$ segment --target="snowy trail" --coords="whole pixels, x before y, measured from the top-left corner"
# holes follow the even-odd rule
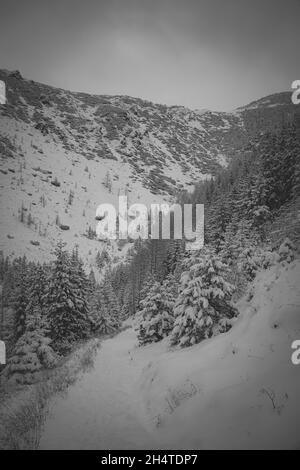
[[[113,338],[103,341],[98,353],[93,370],[85,375],[74,386],[70,387],[66,398],[58,397],[53,404],[46,422],[39,449],[110,449],[155,448],[159,446],[152,434],[147,427],[147,420],[142,408],[136,385],[146,364],[146,360],[139,356],[134,355],[134,348],[136,341],[136,335],[131,327]]]

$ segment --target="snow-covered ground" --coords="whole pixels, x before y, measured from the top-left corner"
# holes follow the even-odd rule
[[[146,417],[143,411],[138,383],[145,363],[147,359],[138,357],[134,352],[134,347],[136,339],[133,329],[128,329],[112,339],[105,340],[99,352],[93,371],[85,375],[83,379],[70,389],[66,399],[58,398],[54,405],[49,419],[46,424],[45,431],[40,444],[40,449],[117,449],[156,448],[158,444],[153,433],[150,433],[145,425]]]
[[[167,340],[141,348],[137,348],[134,330],[130,328],[111,339],[104,341],[99,351],[94,370],[86,375],[70,389],[67,397],[57,399],[53,404],[39,448],[79,449],[196,448],[300,448],[300,366],[293,365],[291,344],[296,339],[300,339],[300,262],[296,261],[286,267],[279,265],[259,274],[253,286],[251,300],[242,299],[239,306],[241,314],[229,332],[185,350],[169,349]]]

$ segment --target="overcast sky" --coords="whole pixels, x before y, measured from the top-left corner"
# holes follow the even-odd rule
[[[0,0],[0,68],[17,69],[27,78],[72,90],[101,94],[125,94],[148,99],[155,102],[184,105],[193,108],[208,108],[218,110],[229,110],[271,93],[290,89],[291,81],[300,78],[300,0],[73,0]]]

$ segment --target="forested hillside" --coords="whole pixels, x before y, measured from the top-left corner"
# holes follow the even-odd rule
[[[286,215],[298,204],[300,174],[298,157],[300,150],[300,132],[298,126],[285,127],[279,134],[266,134],[249,142],[241,156],[235,160],[213,180],[198,183],[193,193],[182,193],[180,203],[205,203],[205,248],[199,252],[185,252],[183,240],[136,240],[125,261],[112,268],[106,266],[106,273],[100,284],[96,282],[93,269],[87,277],[76,248],[69,255],[60,242],[55,252],[55,262],[38,265],[24,257],[13,260],[1,257],[1,277],[3,288],[1,318],[2,338],[7,341],[9,363],[5,372],[20,382],[32,381],[41,367],[54,365],[56,354],[66,354],[75,342],[100,333],[111,333],[117,331],[122,321],[136,313],[140,344],[157,341],[170,334],[172,344],[189,345],[222,331],[228,331],[237,312],[232,301],[239,298],[258,271],[279,260],[293,260],[299,240],[299,218],[284,226],[280,238],[273,229],[284,210]],[[100,267],[106,264],[105,259],[99,259]]]
[[[254,139],[246,146],[242,155],[234,161],[213,180],[199,183],[192,194],[183,194],[179,200],[183,203],[203,203],[205,207],[205,248],[198,253],[188,253],[184,251],[184,242],[177,240],[161,243],[150,241],[137,248],[137,253],[131,261],[130,268],[133,275],[124,276],[131,303],[128,311],[133,312],[137,309],[143,293],[143,282],[147,285],[149,275],[151,286],[153,275],[159,283],[150,290],[144,289],[147,294],[141,305],[141,314],[144,319],[141,328],[145,330],[145,316],[151,324],[153,316],[157,320],[156,311],[165,309],[154,304],[156,298],[161,302],[159,295],[163,296],[169,291],[164,287],[166,282],[179,287],[179,295],[171,298],[176,301],[174,312],[184,316],[186,311],[193,312],[188,307],[191,298],[194,306],[194,286],[198,289],[199,298],[193,311],[199,313],[202,321],[202,307],[208,303],[207,310],[212,309],[212,315],[216,317],[220,314],[228,323],[235,314],[227,300],[241,295],[245,290],[248,282],[252,281],[258,271],[271,265],[275,259],[293,259],[295,250],[299,247],[300,222],[298,210],[299,204],[299,168],[300,136],[299,127],[292,125],[275,134],[265,134]],[[125,267],[117,268],[118,276]],[[183,271],[189,274],[180,277]],[[168,316],[166,322],[172,324]],[[158,294],[158,285],[162,286]],[[210,327],[207,334],[212,334]],[[145,263],[146,256],[149,261]]]

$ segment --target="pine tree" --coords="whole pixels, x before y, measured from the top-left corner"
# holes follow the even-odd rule
[[[230,266],[234,265],[237,261],[243,249],[244,249],[251,244],[256,244],[257,240],[257,236],[253,231],[252,224],[249,220],[245,219],[238,221],[234,218],[228,225],[225,232],[223,241],[221,245],[220,255],[221,255],[223,261]]]
[[[124,316],[127,318],[134,314],[135,310],[135,306],[133,305],[134,299],[134,294],[133,296],[134,291],[134,287],[131,279],[129,278],[124,289],[124,291],[122,303],[122,316]]]
[[[94,269],[91,269],[89,275],[89,282],[91,286],[91,288],[94,288],[96,285],[96,281],[95,274],[93,270]]]
[[[172,312],[173,311],[174,303],[175,282],[173,276],[169,276],[162,284],[156,281],[153,283],[145,297],[140,303],[141,310],[137,312],[136,316],[137,320],[137,325],[139,344],[144,345],[148,343],[160,341],[169,334],[172,329],[174,320]]]
[[[24,333],[18,340],[16,344],[12,355],[9,359],[5,370],[5,374],[8,378],[16,383],[24,385],[33,383],[40,379],[40,373],[42,369],[55,367],[58,357],[50,346],[51,340],[47,335],[47,331],[44,325],[40,309],[36,304],[26,319],[26,328]]]
[[[145,278],[142,285],[140,293],[140,297],[142,301],[145,297],[146,297],[149,292],[151,288],[158,280],[157,275],[156,277],[154,273],[149,273]]]
[[[227,267],[216,254],[207,250],[202,253],[193,254],[186,260],[186,270],[181,277],[181,283],[178,297],[175,304],[174,313],[176,318],[173,330],[171,336],[171,345],[181,344],[180,346],[190,346],[221,331],[226,331],[230,324],[230,320],[236,313],[235,309],[231,306],[230,302],[233,291],[233,286],[224,280],[228,271]]]
[[[15,265],[17,269],[16,284],[15,292],[14,293],[15,297],[14,310],[15,308],[16,328],[15,326],[16,333],[16,340],[25,332],[26,314],[26,309],[28,301],[28,281],[29,269],[27,263],[26,257],[24,256],[19,263]]]
[[[83,266],[83,263],[79,256],[78,247],[73,250],[70,265],[70,277],[73,285],[73,289],[75,296],[76,303],[76,307],[82,318],[84,318],[88,325],[87,318],[88,320],[88,300],[91,290],[93,286],[85,273]]]
[[[279,253],[279,261],[282,262],[291,263],[295,258],[295,254],[296,248],[289,238],[286,238],[281,244],[278,251]]]
[[[32,271],[29,276],[28,283],[28,301],[26,307],[26,318],[37,304],[40,309],[42,314],[44,314],[44,299],[46,288],[47,280],[46,271],[46,267],[38,264]]]
[[[261,267],[261,258],[258,252],[258,249],[256,245],[249,245],[243,249],[239,255],[238,264],[240,272],[242,272],[248,281],[253,281],[256,276],[257,272]]]
[[[77,262],[75,254],[71,260],[67,253],[63,249],[63,244],[59,243],[55,251],[56,258],[53,265],[51,273],[48,280],[47,290],[44,299],[46,305],[51,337],[56,348],[61,351],[65,350],[65,353],[70,347],[70,343],[87,337],[89,324],[85,286],[80,285],[83,278],[81,267]]]
[[[103,307],[106,312],[109,312],[110,322],[112,326],[117,330],[120,326],[120,307],[118,303],[117,297],[113,289],[109,275],[106,276],[102,285],[102,289]]]
[[[165,278],[168,274],[172,274],[175,272],[177,264],[178,264],[183,254],[184,248],[183,244],[181,240],[170,240],[168,249],[167,251],[165,261],[164,259],[163,264],[164,271],[163,272]]]
[[[111,315],[105,300],[101,286],[98,286],[93,293],[90,305],[90,315],[93,333],[100,334],[111,334],[116,332],[116,328],[115,319],[111,317]]]
[[[220,196],[220,199],[217,199],[211,211],[210,217],[209,236],[209,240],[213,242],[217,249],[219,249],[223,241],[224,237],[224,233],[227,225],[229,221],[229,217],[228,208]]]

